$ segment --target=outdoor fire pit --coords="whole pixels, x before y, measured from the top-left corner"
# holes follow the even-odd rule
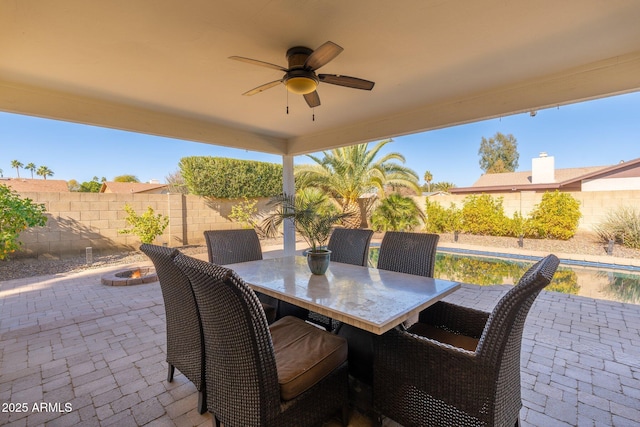
[[[103,275],[101,280],[103,285],[116,286],[126,286],[147,283],[151,283],[157,281],[158,279],[157,275],[153,267],[134,267],[114,272]]]

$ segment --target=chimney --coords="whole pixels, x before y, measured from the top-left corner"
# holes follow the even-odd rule
[[[548,156],[546,152],[541,152],[538,158],[532,158],[532,173],[531,180],[532,184],[538,184],[551,183],[555,182],[555,175],[554,156]]]

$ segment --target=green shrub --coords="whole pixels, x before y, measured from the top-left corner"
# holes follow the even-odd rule
[[[449,208],[443,208],[438,202],[430,201],[427,197],[426,202],[426,212],[425,231],[432,233],[440,233],[460,231],[462,227],[462,217],[460,209],[458,209],[454,203],[451,203]]]
[[[580,203],[572,196],[568,193],[562,193],[556,190],[555,192],[547,192],[543,195],[540,203],[536,205],[530,215],[530,220],[527,225],[526,235],[529,237],[550,238],[565,240],[569,239],[575,235],[581,215],[580,210]]]
[[[606,219],[603,223],[596,227],[596,231],[600,238],[605,242],[612,240],[627,247],[632,248],[640,249],[640,212],[636,208],[626,207],[621,207],[616,210],[608,213]]]
[[[139,216],[130,205],[125,204],[124,209],[128,215],[125,220],[131,228],[118,230],[118,233],[123,234],[134,234],[138,236],[141,242],[151,244],[158,236],[162,235],[169,223],[169,218],[160,214],[156,215],[153,209],[149,206],[146,212]]]
[[[255,199],[251,200],[244,196],[243,200],[236,204],[231,207],[231,212],[228,217],[233,220],[242,224],[244,228],[254,228],[255,224],[253,217],[257,214],[257,210],[256,206],[258,201]]]
[[[252,198],[277,196],[282,193],[282,165],[272,163],[205,156],[183,157],[179,163],[180,173],[186,183],[189,193],[209,198],[223,198],[232,199],[244,197]]]
[[[392,194],[381,201],[381,202],[372,214],[371,221],[372,228],[377,231],[410,231],[419,226],[421,222],[425,217],[423,213],[412,198],[403,196],[399,194]]]
[[[512,237],[527,236],[527,231],[529,228],[529,219],[522,216],[521,212],[515,212],[512,218],[507,220],[508,226],[508,231],[507,235]]]
[[[0,185],[0,261],[8,258],[10,254],[14,252],[19,248],[21,244],[18,240],[19,234],[26,229],[30,227],[46,225],[47,219],[45,215],[45,206],[42,204],[35,203],[29,198],[21,199],[17,192],[4,185]]]
[[[473,234],[486,235],[504,236],[509,234],[509,219],[504,215],[503,201],[503,197],[494,198],[487,194],[473,195],[467,196],[464,200],[462,210],[462,231]]]
[[[437,202],[430,201],[427,197],[425,206],[426,216],[425,227],[425,231],[432,233],[443,233],[447,231],[447,213],[446,209]]]

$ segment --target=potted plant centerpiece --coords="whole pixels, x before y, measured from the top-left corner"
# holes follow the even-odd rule
[[[272,198],[268,205],[274,210],[261,222],[260,230],[267,236],[272,237],[278,234],[282,223],[286,220],[291,220],[297,233],[301,235],[309,246],[305,253],[309,267],[312,273],[321,275],[325,273],[329,265],[331,251],[326,247],[332,228],[338,221],[351,215],[347,213],[339,213],[335,207],[321,191],[313,189],[300,190],[296,195],[283,195]]]

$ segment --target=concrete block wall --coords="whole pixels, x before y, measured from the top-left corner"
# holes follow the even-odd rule
[[[179,246],[204,244],[203,232],[212,229],[242,228],[241,224],[231,221],[228,217],[233,206],[242,200],[218,200],[210,201],[198,196],[175,194],[125,194],[103,193],[56,193],[44,192],[20,194],[45,205],[49,219],[47,226],[28,229],[21,234],[22,250],[15,256],[59,256],[84,254],[87,247],[92,247],[94,254],[137,249],[141,243],[137,236],[119,234],[118,230],[126,227],[124,205],[128,202],[140,215],[150,206],[158,213],[169,216],[170,222],[164,234],[156,239],[155,244],[166,243],[170,246]],[[606,219],[607,214],[622,206],[640,206],[640,189],[605,192],[581,192],[571,193],[581,204],[582,217],[579,226],[580,230],[591,231]],[[541,200],[543,193],[525,192],[494,194],[502,197],[506,215],[511,217],[517,211],[527,216]],[[445,207],[453,203],[461,208],[465,195],[443,195],[430,198]],[[260,213],[268,211],[268,199],[260,199],[257,206]],[[425,197],[415,196],[415,200],[424,211]]]
[[[241,228],[242,225],[232,221],[228,218],[231,208],[239,200],[222,200],[210,202],[198,196],[175,194],[126,194],[104,193],[58,193],[42,192],[40,193],[22,193],[20,197],[26,197],[45,205],[48,218],[47,226],[28,229],[19,235],[22,243],[21,251],[15,256],[49,256],[60,257],[84,254],[87,247],[91,247],[94,254],[137,249],[141,243],[136,235],[119,234],[118,230],[128,227],[125,220],[127,215],[124,209],[125,204],[130,204],[138,214],[142,214],[150,205],[158,213],[169,217],[170,222],[163,235],[156,238],[154,243],[159,244],[167,243],[170,247],[204,243],[203,231],[213,229]],[[258,207],[265,210],[266,200],[260,200]]]
[[[621,207],[640,207],[640,190],[623,190],[621,191],[573,192],[569,193],[580,202],[580,210],[582,214],[578,227],[580,231],[593,232],[597,226],[606,220],[608,214]],[[542,199],[543,193],[527,192],[512,192],[500,194],[491,194],[492,197],[503,197],[503,207],[507,216],[512,217],[515,212],[521,212],[524,217],[528,216]],[[452,203],[461,208],[466,195],[438,195],[430,198],[431,201],[439,202],[445,209]],[[414,198],[424,211],[425,205],[425,197],[418,196]]]

